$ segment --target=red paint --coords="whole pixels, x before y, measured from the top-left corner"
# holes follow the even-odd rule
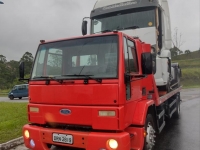
[[[51,81],[47,86],[45,81],[29,81],[29,94],[28,114],[29,122],[38,125],[24,125],[23,130],[29,130],[30,134],[30,138],[28,139],[24,138],[25,145],[30,149],[37,150],[48,150],[46,143],[65,146],[83,148],[90,150],[105,148],[106,150],[110,150],[107,144],[108,139],[114,139],[118,141],[119,146],[117,150],[126,150],[135,149],[139,150],[143,149],[144,139],[144,126],[147,113],[149,107],[154,105],[158,106],[166,100],[166,97],[159,97],[153,74],[144,78],[138,79],[137,75],[142,75],[141,55],[145,52],[150,52],[150,45],[142,42],[138,39],[134,39],[120,32],[113,33],[108,33],[96,35],[84,36],[84,38],[89,37],[112,35],[118,35],[119,39],[119,44],[118,79],[103,79],[101,84],[93,80],[89,80],[88,84],[84,84],[84,80],[66,80],[61,84],[55,81]],[[123,40],[124,36],[134,41],[137,52],[138,68],[139,69],[137,73],[131,73],[132,77],[131,88],[131,98],[126,101],[126,86],[124,80],[125,66],[124,61]],[[52,141],[52,134],[54,133],[69,134],[73,136],[74,142],[72,145],[66,144],[56,143]],[[68,125],[86,127],[91,129],[84,131],[72,129],[73,130],[58,128],[57,124],[62,125]],[[114,111],[116,115],[114,116],[99,116],[99,111]],[[31,148],[29,143],[30,139],[35,140],[36,148]],[[39,112],[30,112],[30,107],[34,107],[39,108]],[[63,114],[60,112],[64,109],[70,110],[71,114]],[[76,64],[80,66],[80,58],[77,58]],[[152,94],[152,98],[148,99],[147,94]],[[168,97],[179,91],[179,90],[169,94]],[[42,73],[46,73],[45,67]]]

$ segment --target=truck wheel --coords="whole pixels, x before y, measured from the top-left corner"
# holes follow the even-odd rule
[[[177,99],[176,106],[177,110],[175,112],[173,116],[175,116],[173,117],[178,119],[180,115],[180,95],[177,95]]]
[[[19,97],[19,99],[22,99],[22,97]]]
[[[14,96],[12,94],[10,97],[10,100],[13,100],[14,98]]]
[[[150,114],[148,114],[146,118],[145,126],[146,136],[144,142],[144,146],[143,150],[153,150],[153,148],[155,144],[155,136],[156,138],[155,133],[155,127],[152,115]]]

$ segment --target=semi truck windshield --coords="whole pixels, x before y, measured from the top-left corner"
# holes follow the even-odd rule
[[[123,13],[123,14],[119,12],[119,13],[112,14],[108,15],[108,14],[95,18],[92,19],[92,33],[97,33],[103,31],[110,30],[110,31],[123,29],[134,28],[142,28],[151,27],[155,26],[155,10],[143,10],[143,11]]]
[[[105,36],[85,38],[69,40],[62,41],[44,44],[40,45],[37,53],[32,74],[32,79],[47,77],[66,78],[83,78],[85,75],[92,76],[92,78],[117,78],[118,54],[118,38],[116,34],[111,36]]]

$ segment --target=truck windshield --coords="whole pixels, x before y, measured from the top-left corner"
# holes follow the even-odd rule
[[[85,38],[75,39],[49,43],[40,45],[37,53],[31,78],[34,79],[38,78],[45,79],[46,77],[55,78],[83,78],[86,76],[92,76],[92,78],[117,78],[118,54],[118,35],[111,35],[109,36],[105,36]]]
[[[123,29],[134,28],[142,28],[151,27],[155,26],[155,10],[151,9],[152,10],[144,10],[128,12],[121,13],[121,12],[116,13],[108,14],[98,17],[92,19],[92,33],[97,33],[103,31],[110,31]]]

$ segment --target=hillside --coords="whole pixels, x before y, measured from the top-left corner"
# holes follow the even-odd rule
[[[195,51],[188,54],[184,54],[173,57],[172,58],[172,62],[178,62],[182,70],[182,74],[181,83],[184,87],[200,87],[200,51]]]
[[[172,60],[182,60],[195,59],[200,59],[200,50],[196,51],[195,51],[188,54],[184,54],[173,57],[172,56]]]

